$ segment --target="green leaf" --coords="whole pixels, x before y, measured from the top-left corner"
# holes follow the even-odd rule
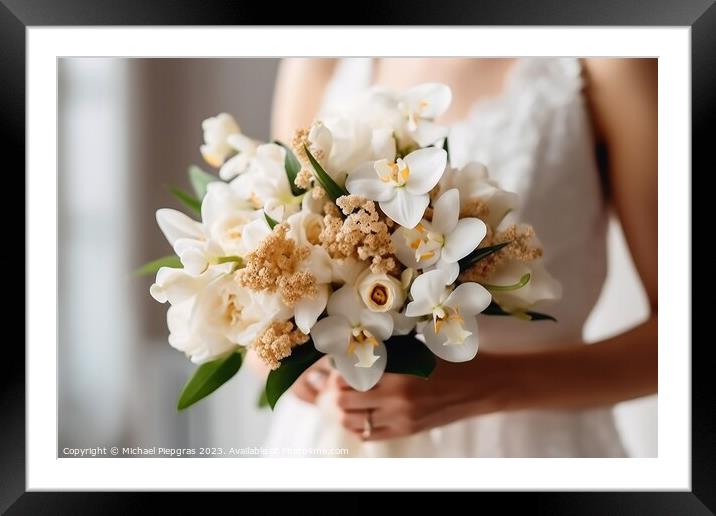
[[[486,315],[501,316],[513,316],[517,318],[529,321],[546,320],[557,322],[556,318],[550,315],[538,312],[531,311],[519,312],[513,312],[515,313],[508,312],[503,309],[496,303],[492,301],[485,310],[481,313]]]
[[[491,246],[477,248],[458,262],[460,267],[461,272],[467,269],[474,264],[505,247],[512,242],[508,241]]]
[[[288,357],[282,360],[279,368],[271,371],[268,376],[266,383],[265,391],[269,406],[273,409],[278,400],[293,384],[304,371],[324,355],[316,350],[311,340],[293,349],[292,354]]]
[[[271,217],[265,212],[264,211],[264,216],[267,223],[272,230],[278,223],[278,221],[277,221]]]
[[[269,406],[268,398],[267,398],[265,389],[262,389],[259,394],[259,396],[257,400],[257,407],[260,408],[264,408]]]
[[[296,178],[301,169],[301,164],[291,149],[287,146],[279,141],[275,140],[274,142],[285,149],[285,169],[287,176],[293,195],[297,196],[305,193],[305,190],[296,186],[295,181]]]
[[[202,170],[199,166],[191,165],[188,170],[189,179],[198,200],[203,199],[207,191],[207,185],[212,182],[219,181],[221,180],[219,178]]]
[[[385,343],[387,351],[387,362],[385,371],[391,373],[397,373],[418,376],[424,378],[428,378],[433,371],[436,365],[436,359],[434,354],[420,341],[415,338],[414,334],[400,336],[394,336],[388,339]]]
[[[209,395],[234,376],[240,368],[242,363],[242,356],[239,351],[235,351],[219,359],[205,363],[198,367],[181,392],[177,405],[177,410],[183,410]]]
[[[137,276],[141,276],[155,274],[161,267],[182,268],[182,264],[178,256],[172,255],[168,255],[149,262],[143,265],[134,271],[133,270],[133,275]]]
[[[176,188],[171,188],[171,193],[180,201],[187,207],[193,211],[197,214],[201,215],[201,201],[189,194],[180,189]]]
[[[304,145],[304,149],[311,164],[314,169],[314,175],[329,197],[335,202],[340,196],[347,195],[348,192],[338,185],[322,167],[309,151],[308,147]]]

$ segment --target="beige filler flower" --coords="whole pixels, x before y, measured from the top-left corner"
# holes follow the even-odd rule
[[[280,361],[285,358],[291,355],[293,348],[308,341],[309,337],[294,327],[293,323],[289,321],[274,321],[255,341],[252,347],[260,358],[273,370],[277,369],[281,365]]]
[[[535,233],[533,228],[528,225],[510,225],[506,229],[487,236],[483,242],[483,247],[510,241],[509,245],[481,260],[463,272],[460,276],[461,282],[486,282],[502,264],[512,260],[524,263],[533,261],[541,257],[543,253],[542,248],[534,244]]]
[[[338,198],[335,205],[327,202],[325,206],[324,228],[320,236],[321,242],[332,258],[341,259],[351,257],[370,262],[371,271],[375,273],[390,273],[399,274],[398,265],[394,257],[395,249],[391,239],[390,228],[394,225],[378,212],[374,202],[359,196],[347,195]],[[340,209],[345,218],[341,216]]]
[[[285,224],[279,224],[274,228],[273,232],[260,243],[258,247],[245,258],[245,266],[238,276],[239,283],[244,286],[256,291],[278,292],[283,302],[290,307],[294,307],[301,299],[314,297],[318,292],[316,277],[309,271],[300,268],[301,263],[311,254],[307,246],[300,246],[293,240],[287,237],[289,226]]]

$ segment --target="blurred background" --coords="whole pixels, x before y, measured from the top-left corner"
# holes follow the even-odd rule
[[[247,367],[209,398],[180,414],[175,409],[176,397],[195,366],[167,343],[166,306],[156,303],[147,293],[152,277],[136,278],[131,273],[140,264],[172,252],[155,223],[154,212],[159,207],[182,208],[168,190],[169,185],[190,190],[185,171],[190,164],[204,165],[198,149],[202,141],[201,120],[223,111],[234,114],[245,134],[266,142],[270,137],[270,110],[278,59],[157,59],[67,58],[59,59],[59,258],[58,449],[95,446],[234,447],[261,446],[270,421],[270,411],[257,406],[261,384]],[[618,224],[611,222],[609,238],[609,276],[602,295],[584,330],[587,341],[600,340],[643,321],[649,310]],[[631,456],[654,457],[657,453],[656,396],[621,404],[615,408],[620,433]]]

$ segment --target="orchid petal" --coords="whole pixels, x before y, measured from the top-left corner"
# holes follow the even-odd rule
[[[451,284],[455,282],[459,276],[460,270],[459,264],[456,262],[449,262],[442,258],[435,264],[435,268],[445,272],[447,277],[446,284]]]
[[[421,120],[417,125],[415,129],[411,134],[413,138],[420,146],[425,147],[435,144],[439,140],[446,137],[449,131],[448,127],[437,124],[429,120]]]
[[[387,201],[393,198],[395,194],[395,188],[391,185],[381,180],[375,170],[374,162],[365,162],[352,172],[348,176],[345,183],[346,189],[352,194],[362,196],[375,201]]]
[[[340,315],[347,319],[354,326],[360,324],[360,315],[365,306],[360,298],[356,289],[353,285],[344,285],[330,296],[327,306],[327,311],[329,315]]]
[[[464,322],[464,331],[471,334],[460,344],[446,344],[447,338],[443,333],[444,329],[439,335],[435,333],[433,324],[426,324],[423,329],[426,345],[435,355],[444,360],[451,362],[465,362],[473,359],[477,355],[479,341],[478,336],[478,328],[477,323],[474,317],[465,317]]]
[[[308,334],[325,308],[329,297],[329,289],[327,285],[319,285],[317,293],[314,298],[302,298],[295,306],[295,321],[296,325],[304,334]]]
[[[433,270],[419,275],[413,282],[410,290],[413,301],[407,305],[405,314],[410,317],[431,314],[433,307],[441,302],[441,298],[444,293],[448,278],[447,274],[443,271],[439,270]]]
[[[409,169],[409,175],[406,182],[406,189],[411,193],[415,195],[426,194],[434,188],[444,173],[447,163],[447,153],[442,149],[434,147],[427,147],[412,152],[405,157],[405,161]]]
[[[488,290],[478,283],[469,282],[460,284],[448,297],[444,302],[445,306],[459,309],[459,312],[464,316],[473,316],[485,310],[492,300],[492,296]]]
[[[439,116],[446,112],[450,105],[452,100],[452,92],[450,88],[444,84],[438,83],[425,83],[414,87],[400,95],[399,100],[404,103],[413,111],[419,111],[420,117],[431,119]]]
[[[382,312],[374,312],[364,308],[360,313],[360,322],[361,326],[371,333],[375,338],[381,341],[387,340],[392,335],[393,329],[393,318],[388,313]]]
[[[320,320],[312,327],[311,334],[314,346],[320,352],[338,355],[346,353],[350,342],[352,329],[348,320],[341,316],[329,316]]]
[[[361,367],[357,366],[357,357],[354,353],[348,354],[346,349],[341,353],[332,354],[336,367],[350,386],[359,391],[367,391],[376,385],[382,376],[387,363],[387,351],[383,343],[379,342],[371,351],[377,358],[373,364],[369,367]]]
[[[458,223],[460,208],[460,198],[459,191],[454,188],[443,192],[435,203],[431,225],[431,229],[436,232],[444,235],[448,235],[454,230]]]
[[[448,262],[456,262],[466,256],[471,252],[476,249],[487,233],[487,228],[484,222],[476,218],[465,218],[459,220],[455,228],[449,235],[445,235],[445,241],[441,257]]]
[[[429,203],[429,198],[428,194],[414,195],[408,192],[406,188],[398,188],[394,190],[395,194],[393,198],[379,203],[381,210],[390,218],[397,223],[407,228],[414,228],[421,220]]]

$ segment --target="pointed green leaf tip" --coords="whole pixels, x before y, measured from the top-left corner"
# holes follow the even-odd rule
[[[265,388],[266,398],[270,407],[273,409],[278,400],[293,384],[304,371],[324,355],[315,349],[313,343],[310,339],[309,341],[293,349],[292,354],[288,357],[283,359],[280,366],[276,369],[270,372],[267,379]]]
[[[460,271],[463,272],[471,266],[490,255],[500,250],[512,242],[508,241],[491,246],[479,248],[477,248],[458,262],[459,263]]]
[[[194,212],[199,215],[201,214],[201,201],[196,198],[190,194],[178,188],[171,188],[171,193],[183,204]]]
[[[296,178],[301,169],[301,164],[291,149],[280,141],[275,140],[274,143],[284,148],[285,152],[285,158],[284,162],[285,170],[293,196],[298,196],[306,192],[304,189],[298,187],[295,183]]]
[[[327,173],[313,156],[306,145],[304,143],[304,148],[307,156],[314,170],[314,175],[321,186],[326,192],[330,199],[335,202],[340,197],[348,194],[348,192],[338,185],[328,173]]]
[[[209,395],[234,376],[240,368],[242,363],[242,356],[241,352],[237,350],[224,357],[205,363],[198,367],[183,389],[177,403],[177,410],[181,411],[194,404]]]

